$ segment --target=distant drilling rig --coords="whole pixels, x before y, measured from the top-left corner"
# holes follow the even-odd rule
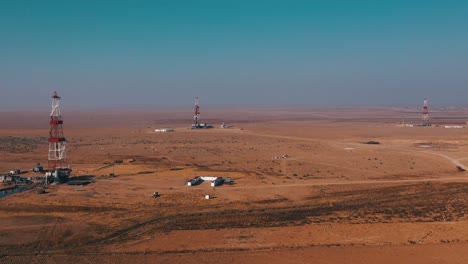
[[[193,120],[192,129],[211,128],[213,127],[204,123],[200,123],[200,111],[199,100],[199,96],[195,97],[194,111],[194,115]]]
[[[54,177],[54,181],[61,183],[67,181],[71,172],[71,170],[68,166],[66,154],[66,139],[65,139],[62,126],[63,124],[60,107],[60,102],[61,98],[55,91],[52,97],[52,111],[51,111],[49,124],[50,124],[49,138],[48,140],[49,144],[48,163],[48,171],[49,175]]]
[[[423,106],[422,117],[422,122],[421,126],[431,126],[430,122],[429,121],[429,115],[428,102],[427,98],[424,98]]]
[[[196,127],[195,128],[200,126],[200,121],[199,123],[200,115],[199,99],[198,95],[196,98],[195,96],[194,113],[194,123],[192,124],[192,128]]]

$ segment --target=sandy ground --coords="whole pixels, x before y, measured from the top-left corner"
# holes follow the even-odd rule
[[[235,126],[229,129],[191,130],[185,125],[180,113],[109,113],[96,116],[91,113],[70,114],[71,125],[64,123],[65,133],[68,140],[69,160],[75,176],[93,182],[86,186],[50,185],[44,195],[32,190],[0,198],[0,263],[129,263],[216,263],[228,261],[234,263],[382,263],[466,263],[468,244],[468,174],[456,169],[468,165],[468,129],[447,129],[442,126],[422,127],[397,126],[398,118],[409,109],[348,109],[341,115],[342,109],[254,110],[244,113],[237,111],[219,111],[218,119],[211,117],[212,122],[224,121]],[[15,113],[0,113],[0,119],[9,124],[0,130],[0,172],[15,169],[29,170],[38,162],[46,164],[48,125],[41,127],[36,118],[28,124],[8,122]],[[185,181],[196,176],[219,176],[233,179],[236,184],[211,187],[209,181],[189,188]],[[463,109],[442,109],[437,112],[439,122],[461,121],[468,113]],[[176,133],[155,133],[154,128],[175,127]],[[150,196],[155,190],[162,195],[156,199]],[[110,166],[115,160],[122,160],[121,164]],[[20,117],[27,119],[26,113],[16,113]],[[214,199],[204,200],[206,194],[212,195]],[[369,141],[376,141],[381,144],[364,144]]]

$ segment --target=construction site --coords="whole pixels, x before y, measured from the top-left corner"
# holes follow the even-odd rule
[[[91,262],[112,263],[218,263],[228,260],[233,263],[298,263],[312,256],[315,263],[341,263],[365,257],[360,263],[434,263],[443,258],[448,263],[463,263],[468,257],[468,175],[465,170],[468,163],[468,134],[466,129],[448,129],[430,124],[426,99],[420,128],[411,129],[395,125],[406,110],[393,108],[347,109],[345,114],[339,109],[306,109],[277,113],[273,110],[256,112],[257,121],[253,123],[246,112],[229,110],[206,114],[208,120],[219,123],[222,119],[236,124],[237,129],[212,129],[200,131],[187,127],[187,118],[174,114],[169,125],[176,133],[134,133],[149,130],[147,125],[131,124],[136,121],[149,124],[152,120],[136,119],[150,115],[131,114],[119,116],[119,121],[128,120],[126,125],[113,124],[112,116],[104,112],[92,123],[82,120],[79,114],[67,113],[67,118],[81,125],[67,123],[65,140],[59,94],[53,93],[49,125],[39,129],[32,124],[40,119],[33,113],[19,125],[8,126],[9,115],[0,114],[0,120],[7,125],[0,129],[1,152],[0,171],[4,172],[4,186],[0,192],[0,263],[87,263]],[[468,118],[468,109],[433,112],[432,118],[439,121]],[[193,128],[201,125],[198,99],[195,104]],[[417,121],[421,112],[415,111],[413,119]],[[48,158],[47,169],[40,165]]]

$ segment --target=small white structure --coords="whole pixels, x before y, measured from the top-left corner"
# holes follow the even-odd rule
[[[446,125],[443,127],[448,128],[464,128],[464,126],[460,125]]]
[[[209,200],[210,198],[211,200],[211,195],[207,194],[206,196],[205,194],[205,199]]]
[[[176,130],[172,128],[162,128],[160,129],[156,129],[153,131],[158,132],[173,132]]]
[[[215,176],[200,176],[200,178],[204,181],[213,181],[217,179],[219,177]]]
[[[414,127],[414,124],[402,123],[404,124],[398,124],[395,126],[402,127]]]

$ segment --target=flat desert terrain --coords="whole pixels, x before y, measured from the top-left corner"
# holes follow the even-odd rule
[[[468,174],[460,169],[468,167],[468,128],[446,128],[442,125],[427,127],[412,127],[400,125],[404,116],[406,123],[419,123],[419,110],[400,108],[335,108],[331,109],[262,109],[204,110],[201,121],[214,125],[213,129],[190,130],[191,111],[75,112],[64,114],[64,130],[68,143],[68,156],[75,178],[89,180],[91,184],[80,186],[53,184],[48,186],[45,194],[38,194],[36,188],[0,198],[0,263],[326,263],[468,263]],[[38,162],[47,164],[48,112],[0,112],[0,172],[5,173],[13,169],[30,170]],[[434,123],[465,123],[468,119],[468,109],[438,109],[430,113]],[[234,179],[234,184],[211,187],[209,182],[187,187],[186,181],[197,176],[216,176]],[[154,128],[174,127],[176,132],[156,133]],[[222,121],[233,127],[223,129],[218,127]],[[160,197],[152,198],[153,192],[158,192]],[[371,140],[380,144],[367,144]],[[204,199],[209,194],[213,199]]]

